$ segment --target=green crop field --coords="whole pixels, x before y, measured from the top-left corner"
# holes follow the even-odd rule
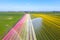
[[[10,29],[14,26],[19,19],[21,19],[24,14],[20,12],[0,12],[0,40],[5,36],[3,35],[6,35]]]

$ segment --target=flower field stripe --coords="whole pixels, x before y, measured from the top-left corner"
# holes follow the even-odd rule
[[[29,39],[27,40],[36,40],[36,37],[33,26],[30,14],[28,14],[29,18],[28,19],[28,23],[29,35]]]

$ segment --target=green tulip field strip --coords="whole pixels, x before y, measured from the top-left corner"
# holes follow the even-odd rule
[[[19,13],[21,14],[15,13],[17,14],[11,13],[12,14],[6,13],[0,13],[0,40],[2,40],[2,39],[9,31],[17,22],[21,17],[22,19],[22,17],[24,14]]]

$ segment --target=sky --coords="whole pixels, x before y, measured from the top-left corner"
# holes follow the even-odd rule
[[[0,0],[0,11],[60,11],[60,0]]]

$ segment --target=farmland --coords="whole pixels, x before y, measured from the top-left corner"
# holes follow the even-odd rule
[[[42,24],[41,28],[36,29],[38,30],[34,29],[35,31],[36,36],[37,40],[60,40],[60,13],[46,12],[48,13],[40,12],[42,13],[38,12],[30,12],[31,17],[32,19],[37,18],[42,18]],[[22,12],[0,12],[0,40],[9,32],[18,21],[20,19],[24,16],[24,13]]]

